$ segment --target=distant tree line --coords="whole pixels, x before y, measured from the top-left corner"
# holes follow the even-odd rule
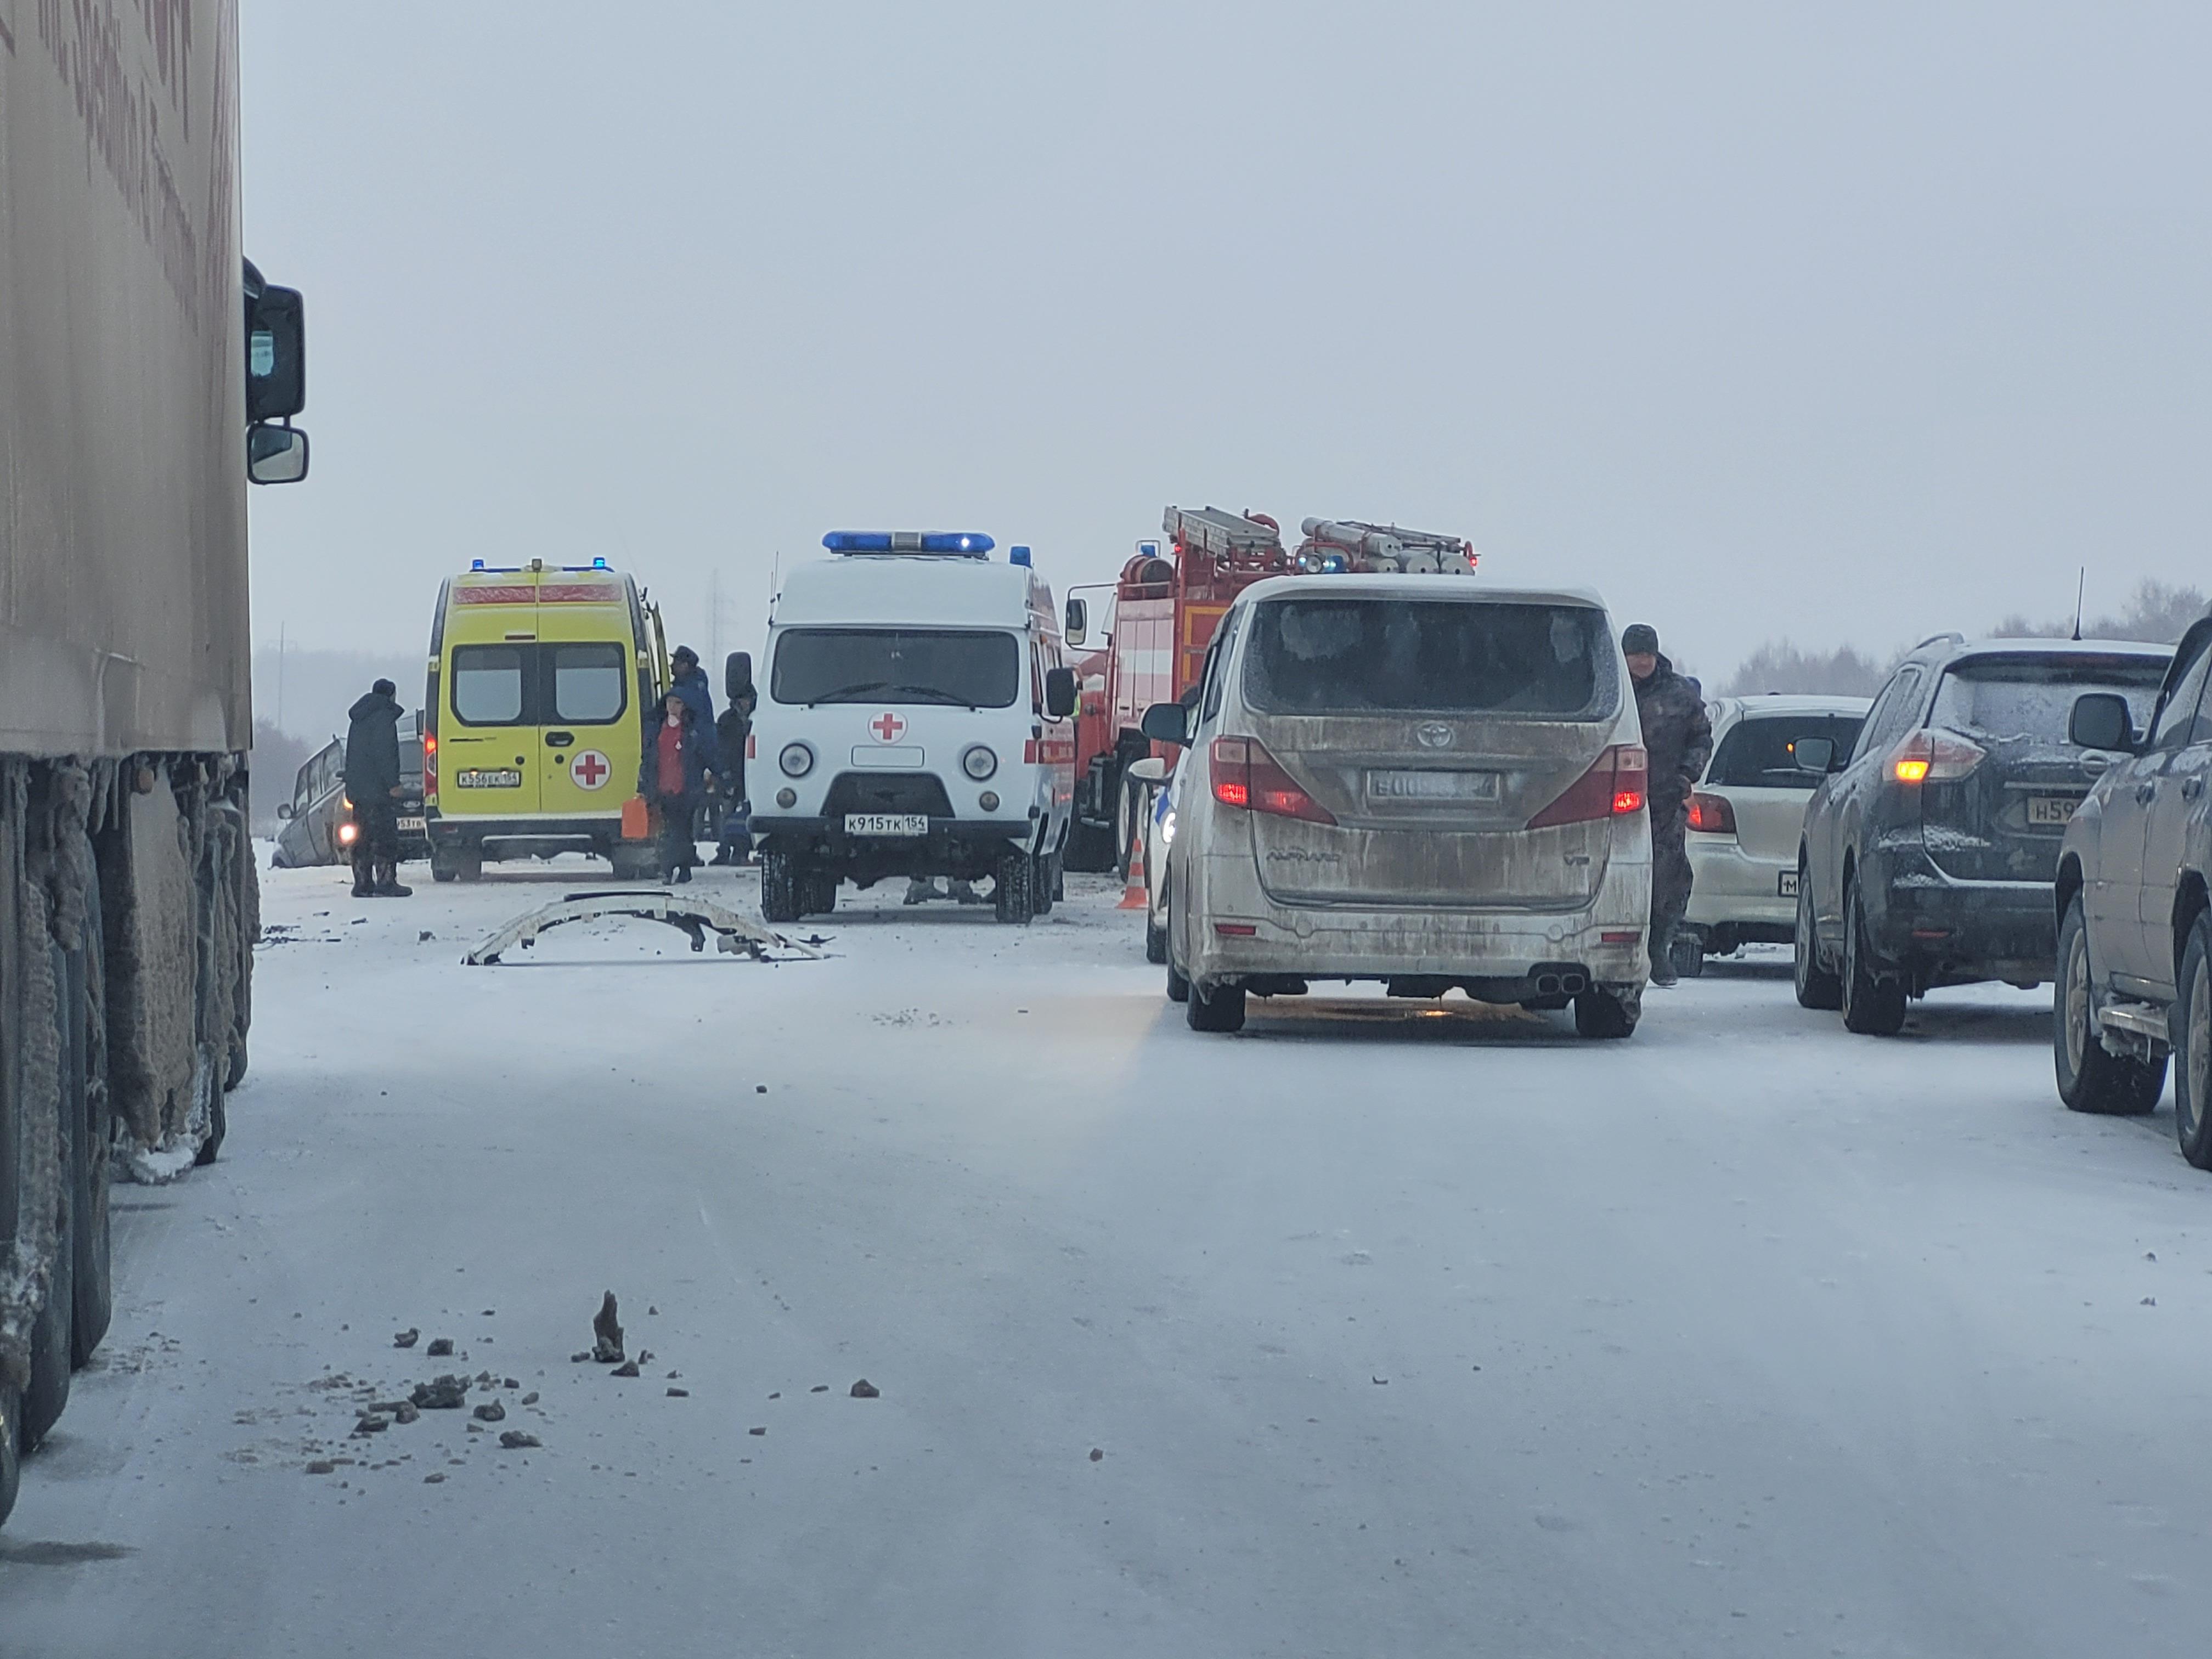
[[[1885,657],[1871,656],[1847,645],[1829,652],[1802,652],[1785,639],[1764,643],[1743,662],[1724,684],[1723,696],[1751,696],[1769,692],[1874,696],[1910,646],[1900,647]],[[2148,580],[2139,584],[2119,614],[2083,619],[2082,636],[2172,643],[2209,609],[2206,594],[2195,587]],[[2015,613],[2002,619],[1990,633],[2002,637],[2069,637],[2075,629],[2072,617],[2036,623]]]

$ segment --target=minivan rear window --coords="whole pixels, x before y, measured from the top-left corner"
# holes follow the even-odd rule
[[[2081,695],[2099,690],[2125,696],[2137,726],[2146,722],[2168,665],[2166,658],[2127,656],[2099,657],[2069,653],[2064,656],[2006,655],[1965,659],[1945,670],[1928,724],[1995,739],[2018,739],[2065,745],[2073,702]]]
[[[980,630],[825,628],[794,628],[779,635],[772,671],[771,700],[786,705],[848,702],[928,703],[994,708],[1012,706],[1021,684],[1020,647],[1012,633]]]
[[[1802,737],[1832,740],[1836,756],[1850,754],[1863,723],[1863,716],[1815,714],[1776,714],[1748,716],[1732,727],[1723,738],[1708,769],[1705,782],[1713,787],[1789,788],[1812,791],[1821,781],[1821,775],[1798,769],[1793,747]]]
[[[1610,716],[1619,709],[1619,676],[1603,612],[1586,606],[1441,600],[1429,601],[1317,594],[1267,600],[1254,608],[1243,683],[1244,697],[1256,708],[1272,714],[1314,714],[1368,711],[1515,714],[1548,719],[1594,720]]]

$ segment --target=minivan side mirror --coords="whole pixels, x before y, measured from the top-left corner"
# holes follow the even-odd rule
[[[1047,670],[1044,686],[1046,710],[1048,717],[1056,720],[1066,718],[1075,712],[1078,702],[1078,686],[1074,671],[1065,666]]]
[[[726,659],[725,672],[726,702],[734,703],[753,693],[751,659],[749,652],[731,652]]]
[[[1082,645],[1087,638],[1087,605],[1085,600],[1072,597],[1066,601],[1063,635],[1066,642],[1072,645]]]
[[[2131,752],[2136,745],[2130,708],[2124,696],[2107,692],[2092,692],[2078,697],[2072,706],[2069,726],[2069,741],[2084,748]]]
[[[252,483],[267,485],[298,483],[307,477],[309,463],[309,439],[304,428],[255,423],[247,432],[247,476]]]
[[[1820,775],[1826,775],[1832,769],[1835,756],[1835,741],[1827,738],[1807,737],[1796,739],[1790,748],[1797,770]]]
[[[1146,737],[1153,740],[1186,747],[1189,740],[1188,722],[1189,711],[1180,702],[1155,703],[1147,708],[1141,719],[1140,728]]]

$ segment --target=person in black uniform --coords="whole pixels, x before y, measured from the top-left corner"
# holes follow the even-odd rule
[[[404,792],[397,726],[402,713],[393,683],[381,678],[351,707],[343,763],[345,787],[357,834],[351,853],[355,897],[411,896],[411,890],[399,884],[396,877],[398,856],[397,799]]]

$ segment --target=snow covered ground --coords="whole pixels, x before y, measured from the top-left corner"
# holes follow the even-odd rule
[[[514,912],[605,878],[580,865],[356,903],[335,870],[267,877],[251,1076],[233,1097],[222,1161],[176,1187],[118,1188],[116,1326],[0,1535],[0,1650],[9,1654],[680,1656],[2199,1655],[2212,1628],[2212,1185],[2175,1156],[2167,1112],[2140,1124],[2071,1117],[2051,1092],[2045,994],[1940,993],[1897,1041],[1860,1040],[1793,1005],[1784,962],[1725,965],[1650,1002],[1632,1042],[1579,1043],[1565,1018],[1338,994],[1261,1005],[1239,1038],[1189,1034],[1102,880],[1026,931],[945,905],[902,911],[891,884],[823,921],[831,960],[769,966],[712,954],[641,921],[564,929],[504,967],[461,967],[462,951]],[[489,1375],[506,1418],[477,1433],[453,1410],[355,1438],[356,1408],[446,1370]],[[616,1291],[639,1377],[578,1362],[604,1290]],[[458,1345],[452,1361],[392,1346],[407,1327]],[[702,871],[706,890],[752,904],[750,874]]]

